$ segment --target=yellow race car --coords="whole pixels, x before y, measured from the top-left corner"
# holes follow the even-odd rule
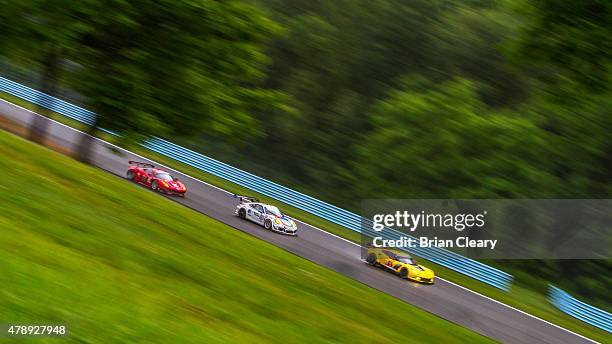
[[[434,283],[434,273],[432,270],[417,264],[414,259],[408,254],[403,252],[382,248],[368,248],[366,262],[370,265],[375,266],[379,266],[398,275],[403,279],[406,279],[421,283],[432,284]]]

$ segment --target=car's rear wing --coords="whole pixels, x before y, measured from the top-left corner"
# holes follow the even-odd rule
[[[240,204],[244,203],[259,202],[259,199],[258,199],[254,197],[238,195],[235,194],[233,195],[236,200],[237,198]]]
[[[154,168],[155,166],[149,163],[140,162],[134,161],[129,161],[127,162],[131,165],[142,167],[147,167]]]

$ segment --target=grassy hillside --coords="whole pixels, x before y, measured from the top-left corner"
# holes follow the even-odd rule
[[[0,291],[0,313],[4,322],[42,322],[65,323],[72,327],[68,342],[90,343],[135,342],[149,343],[279,342],[367,342],[386,343],[428,339],[432,342],[488,342],[485,338],[252,237],[117,178],[0,131],[0,252],[2,284]],[[55,339],[35,339],[37,343],[59,341]]]
[[[505,292],[464,275],[428,261],[423,260],[427,266],[432,268],[438,276],[483,294],[517,308],[593,339],[605,342],[609,336],[607,332],[580,321],[560,311],[550,304],[545,293],[539,288],[534,288],[534,285],[545,285],[546,281],[542,280],[539,276],[526,275],[521,270],[503,268],[508,272],[518,277],[518,283],[514,283],[510,292]],[[253,195],[269,203],[278,205],[288,214],[330,232],[356,242],[360,242],[359,234],[313,215],[242,187],[177,161],[155,153],[138,146],[133,146],[128,148],[149,158],[177,169],[190,175],[234,193]],[[0,97],[35,111],[37,109],[30,103],[4,93],[0,92]],[[84,129],[81,123],[74,121],[54,112],[50,112],[51,117],[59,121],[80,129]],[[108,135],[100,134],[104,139],[112,141],[114,137]]]

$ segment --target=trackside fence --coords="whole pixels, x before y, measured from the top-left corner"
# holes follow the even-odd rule
[[[604,330],[608,332],[612,332],[612,314],[583,302],[573,297],[566,292],[552,285],[549,285],[549,300],[555,307],[569,315],[589,324]]]
[[[214,175],[312,214],[356,232],[362,232],[362,220],[361,216],[255,175],[183,147],[161,138],[154,137],[141,144],[145,148]],[[509,290],[513,279],[511,275],[495,268],[444,249],[431,247],[433,248],[415,248],[408,251],[435,263],[503,290]],[[7,93],[56,112],[74,120],[90,125],[94,123],[95,113],[2,77],[0,77],[0,91]],[[365,219],[364,234],[371,237],[382,236],[386,239],[399,239],[401,233],[390,230],[375,233],[368,224],[370,220]]]

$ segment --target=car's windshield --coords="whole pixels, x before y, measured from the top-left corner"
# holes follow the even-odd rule
[[[406,263],[412,265],[417,265],[411,257],[403,256],[397,256],[397,260],[403,263]]]
[[[155,177],[165,181],[170,181],[174,179],[167,173],[157,173]]]
[[[273,215],[278,216],[282,216],[282,215],[279,209],[273,206],[267,206],[266,208],[266,212]]]

